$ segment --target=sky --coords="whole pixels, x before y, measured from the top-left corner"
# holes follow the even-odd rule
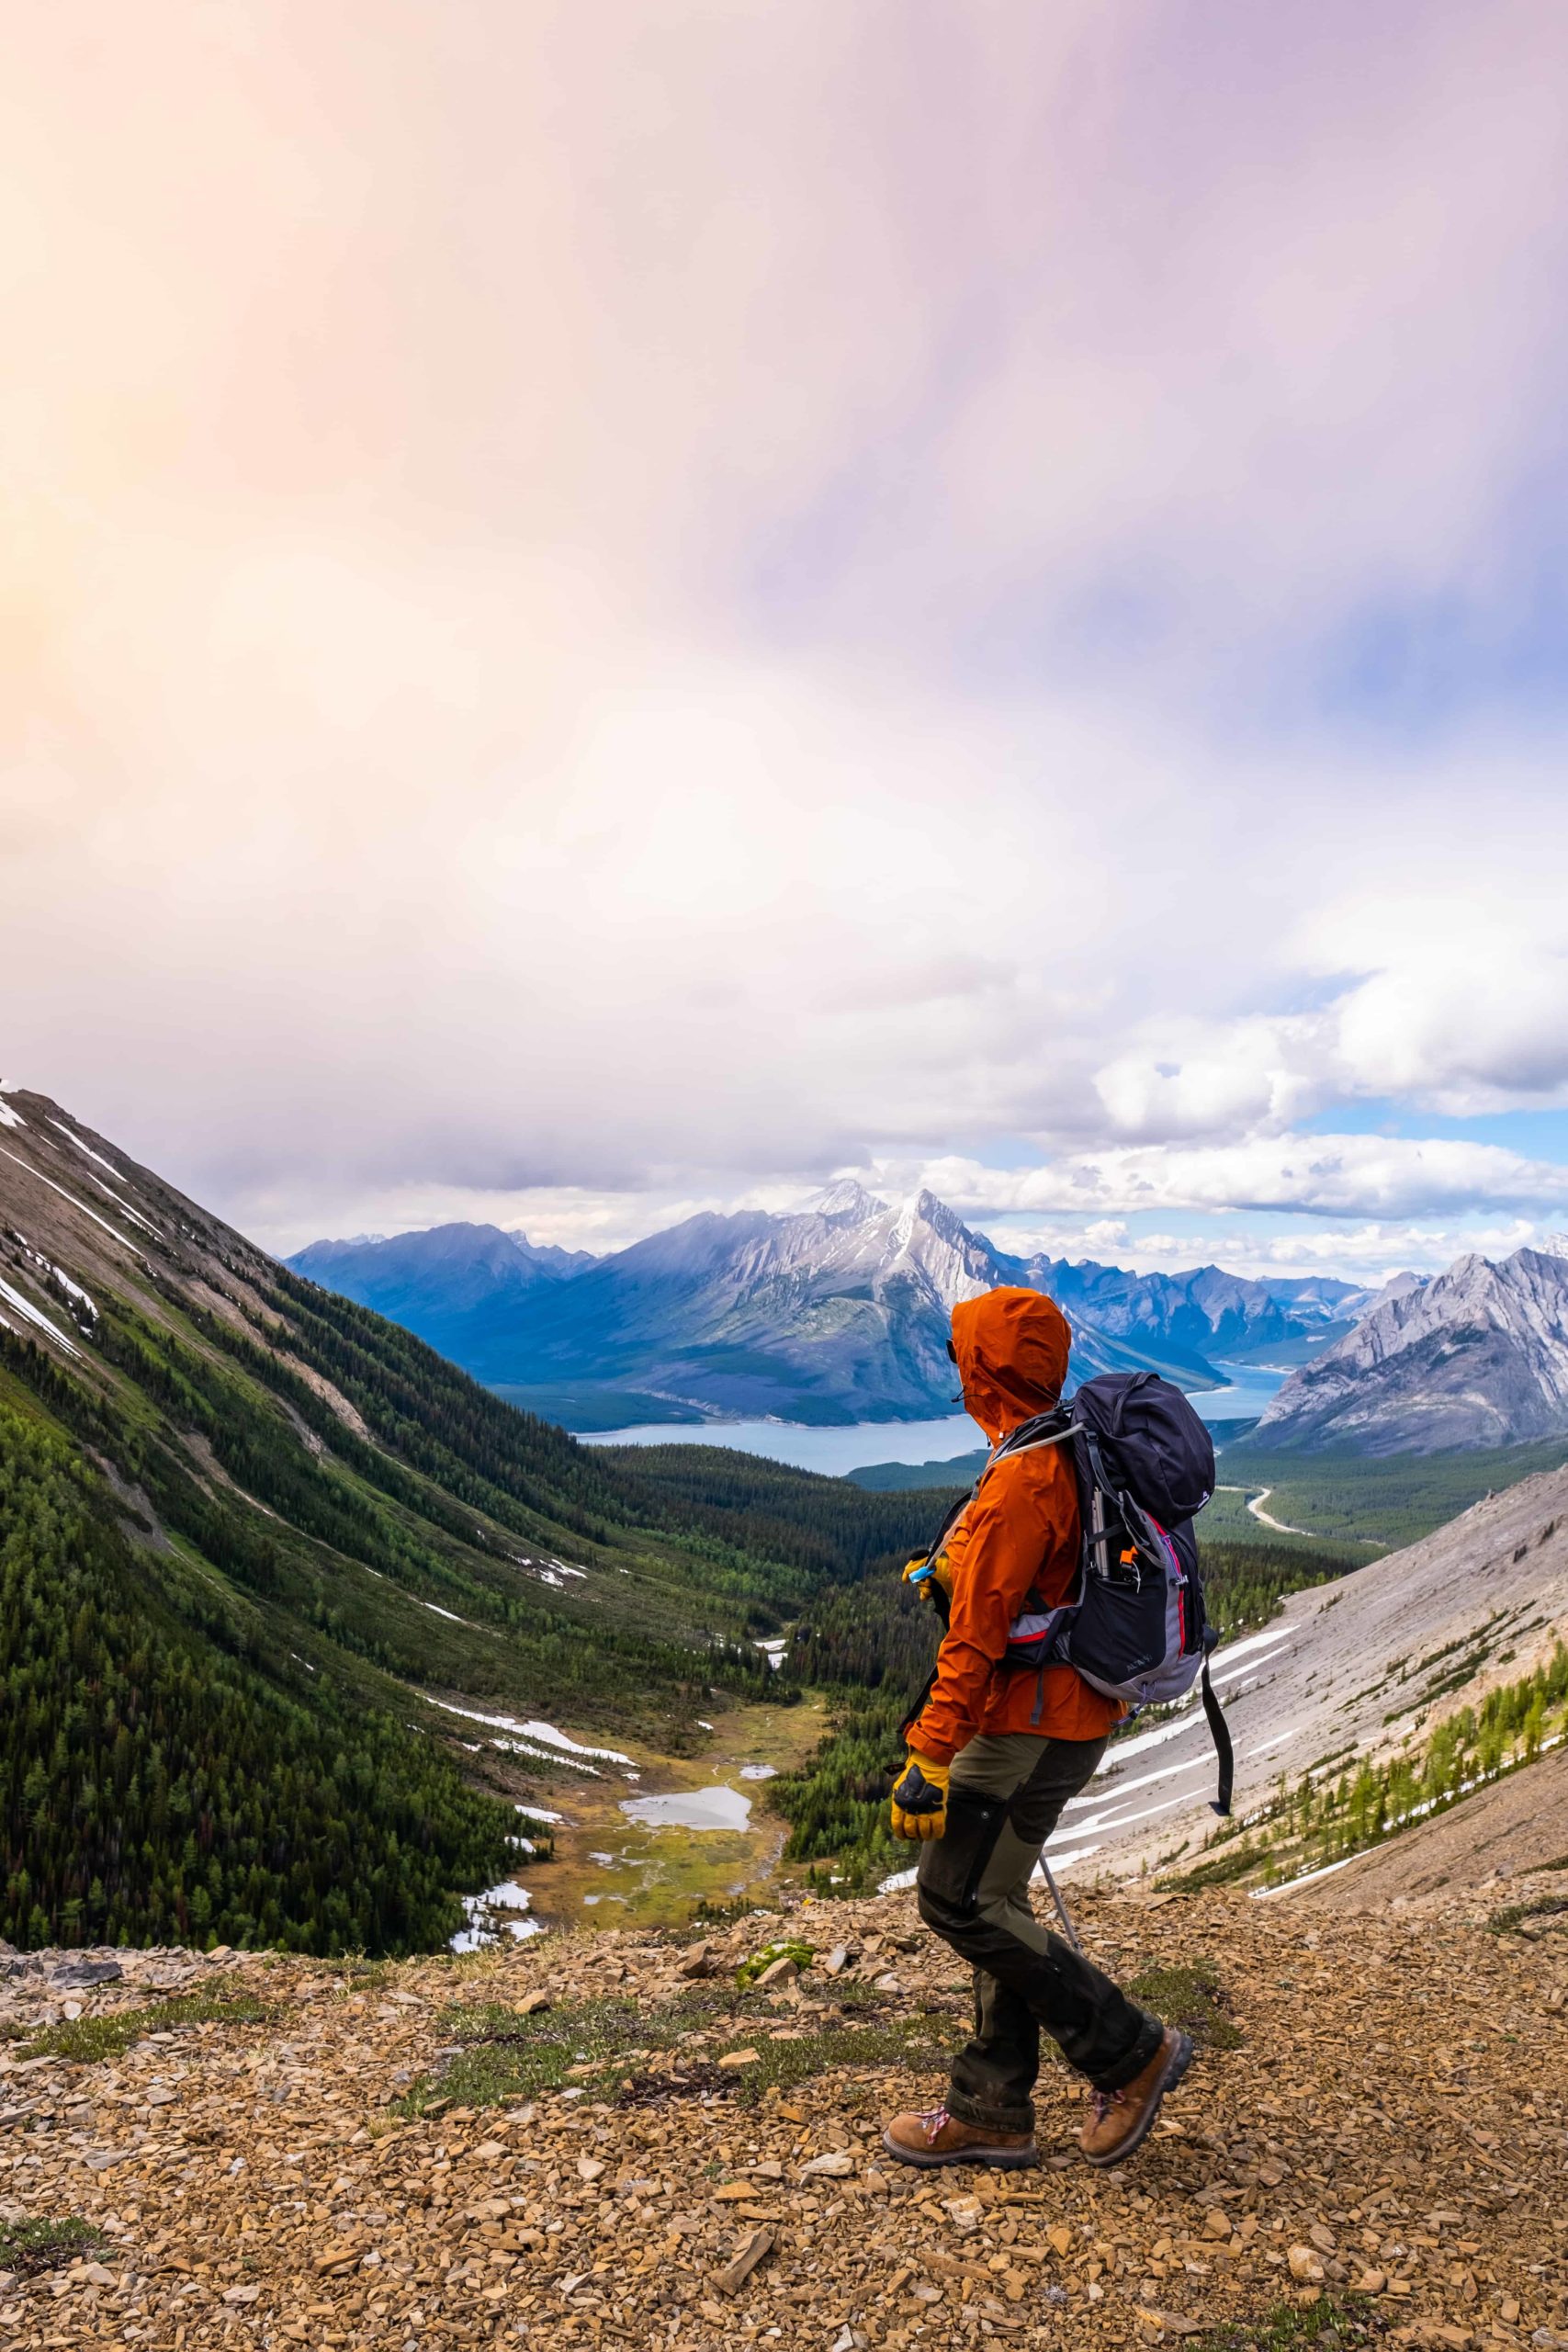
[[[40,1089],[271,1248],[469,1216],[604,1250],[698,1208],[790,1204],[849,1169],[887,1192],[928,1184],[998,1238],[1124,1262],[1381,1274],[1568,1227],[1568,15],[1550,0],[985,0],[961,10],[916,0],[265,0],[56,1],[13,24],[0,102],[0,272],[10,362],[0,388],[0,1077]]]

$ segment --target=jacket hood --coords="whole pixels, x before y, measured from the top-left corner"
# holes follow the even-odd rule
[[[953,1349],[961,1379],[965,1408],[995,1443],[1002,1434],[1057,1403],[1067,1370],[1072,1332],[1056,1302],[1032,1290],[1003,1286],[955,1306],[953,1317]]]

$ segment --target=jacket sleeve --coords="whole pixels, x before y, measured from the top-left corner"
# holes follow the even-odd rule
[[[928,1702],[908,1734],[908,1747],[938,1763],[946,1763],[976,1736],[996,1668],[1005,1653],[1010,1623],[1020,1614],[1032,1587],[1043,1580],[1055,1586],[1056,1555],[1071,1547],[1076,1559],[1076,1498],[1052,1483],[1043,1487],[1024,1473],[1026,1456],[998,1465],[968,1510],[949,1550],[953,1569],[949,1623],[939,1651],[935,1681]]]

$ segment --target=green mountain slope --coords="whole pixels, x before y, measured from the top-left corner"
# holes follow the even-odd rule
[[[766,1686],[759,1648],[815,1593],[904,1553],[930,1517],[929,1498],[872,1496],[806,1474],[611,1462],[491,1396],[400,1328],[298,1278],[40,1096],[0,1095],[0,1555],[6,1579],[0,1778],[0,1933],[20,1941],[187,1939],[401,1951],[438,1942],[461,1921],[456,1894],[504,1875],[516,1801],[551,1764],[551,1729],[592,1749],[637,1734],[670,1752],[698,1739],[697,1718]],[[452,1709],[513,1719],[485,1730]]]

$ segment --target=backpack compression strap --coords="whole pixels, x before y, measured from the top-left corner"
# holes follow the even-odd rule
[[[1233,1745],[1220,1702],[1213,1688],[1210,1671],[1210,1645],[1206,1645],[1201,1670],[1201,1701],[1219,1762],[1217,1794],[1210,1808],[1218,1815],[1227,1816],[1231,1814],[1235,1764]]]

